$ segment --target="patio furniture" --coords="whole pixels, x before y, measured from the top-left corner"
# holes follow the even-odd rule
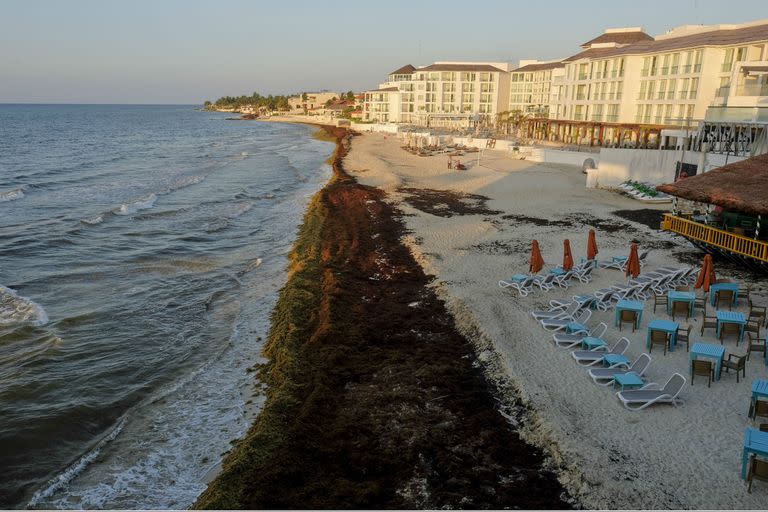
[[[518,282],[513,279],[510,281],[499,280],[499,286],[503,289],[508,288],[512,288],[518,291],[519,295],[523,298],[533,291],[534,276],[527,276],[523,280]]]
[[[758,417],[763,417],[768,418],[768,401],[757,399],[755,399],[750,411],[749,417],[754,420]]]
[[[700,375],[708,377],[708,387],[711,387],[711,383],[713,379],[714,373],[714,366],[712,361],[704,360],[692,360],[691,363],[690,376],[691,374],[691,385],[693,385],[694,377],[696,375]]]
[[[565,307],[558,305],[551,308],[550,310],[532,311],[531,314],[536,320],[548,319],[571,318],[582,308],[577,302],[573,302]]]
[[[690,286],[688,285],[678,285],[676,286],[675,287],[675,291],[682,292],[690,292]]]
[[[652,333],[656,331],[660,331],[669,334],[669,350],[673,352],[676,342],[676,336],[679,325],[675,322],[666,320],[656,319],[648,323],[648,329],[647,333],[646,346],[650,348],[651,345]],[[661,340],[661,338],[656,338],[657,340]]]
[[[663,306],[668,309],[669,302],[668,297],[667,295],[659,294],[654,294],[654,307],[653,311],[655,314],[657,306]]]
[[[583,332],[588,332],[589,328],[585,325],[591,316],[592,311],[588,309],[583,309],[578,314],[571,317],[566,317],[558,319],[542,319],[540,322],[545,329],[552,331],[566,330],[566,332],[574,333]]]
[[[628,348],[630,343],[628,339],[622,336],[617,342],[608,352],[580,350],[571,352],[572,357],[580,364],[588,366],[592,366],[602,361],[610,355],[623,355]],[[627,357],[623,357],[624,361],[628,362]]]
[[[754,334],[755,337],[759,338],[760,334],[761,324],[759,320],[753,318],[747,317],[746,322],[744,326],[744,332],[748,334]]]
[[[747,474],[747,482],[748,486],[747,489],[748,493],[751,493],[752,483],[754,479],[768,482],[768,461],[757,458],[754,454],[749,457],[749,468]]]
[[[738,334],[738,338],[737,345],[743,338],[744,328],[746,321],[743,313],[728,311],[716,311],[717,325],[717,329],[716,333],[718,338],[722,341],[725,331],[730,334]]]
[[[718,326],[717,317],[710,316],[706,315],[706,312],[702,312],[702,322],[700,334],[702,337],[704,334],[704,329],[710,328],[717,329]]]
[[[629,310],[625,310],[619,311],[617,308],[617,312],[619,323],[619,331],[623,330],[622,329],[622,325],[627,322],[632,325],[632,332],[634,332],[637,326],[638,322],[638,312]]]
[[[582,340],[581,344],[583,349],[592,351],[603,350],[607,350],[607,344],[603,339],[595,337],[589,336],[585,336]]]
[[[562,348],[570,348],[581,343],[585,336],[588,336],[596,338],[601,338],[607,329],[607,325],[601,321],[597,326],[585,334],[583,333],[577,334],[573,334],[558,332],[553,335],[553,339],[557,347]]]
[[[751,294],[751,284],[747,283],[743,288],[739,287],[737,291],[737,295],[744,298],[749,302],[747,303],[751,303],[750,292]]]
[[[727,305],[729,310],[731,310],[733,305],[734,299],[736,292],[729,290],[718,290],[715,295],[715,305],[716,309],[721,309],[721,304]]]
[[[695,297],[693,306],[694,310],[694,314],[697,309],[701,309],[703,313],[706,313],[706,308],[707,302],[706,297],[702,296],[698,297]]]
[[[626,408],[630,410],[641,410],[657,403],[670,403],[676,406],[681,400],[677,397],[685,385],[685,379],[680,373],[674,373],[663,387],[655,383],[650,383],[644,386],[640,389],[621,391],[617,392],[617,396],[624,406]]]
[[[768,380],[761,380],[759,379],[753,382],[751,398],[750,399],[750,405],[748,413],[748,418],[753,419],[753,412],[755,407],[755,403],[761,398],[764,398],[768,399]]]
[[[543,276],[534,276],[533,284],[538,286],[543,291],[549,291],[553,289],[556,285],[554,281],[555,275],[551,273]]]
[[[651,360],[650,355],[643,353],[636,359],[628,369],[618,368],[619,367],[609,368],[591,368],[587,371],[589,375],[596,384],[604,386],[610,385],[615,377],[617,375],[629,372],[632,372],[640,376],[644,374],[650,364]]]
[[[747,360],[749,360],[752,352],[762,352],[765,362],[768,366],[768,354],[766,351],[766,338],[758,338],[753,336],[752,333],[748,333],[748,338],[749,340],[747,350]]]
[[[748,320],[756,320],[761,324],[765,324],[766,320],[766,316],[768,313],[767,307],[763,306],[756,306],[750,299],[749,304],[749,309]]]
[[[676,313],[681,312],[685,314],[687,320],[692,313],[696,296],[694,292],[671,291],[667,293],[668,299],[667,313],[672,313],[673,321]]]
[[[760,430],[748,427],[745,432],[745,436],[742,454],[742,461],[741,478],[746,480],[747,474],[747,468],[749,456],[752,454],[763,457],[768,457],[768,432],[761,432]]]
[[[619,386],[621,391],[631,389],[636,389],[641,387],[645,384],[640,376],[632,372],[626,372],[628,373],[618,374],[614,377],[614,382],[613,386],[615,390]]]
[[[718,281],[718,282],[710,286],[710,301],[712,306],[716,306],[716,295],[719,290],[733,291],[732,301],[733,305],[736,305],[738,300],[738,290],[739,286],[738,283],[722,282]]]
[[[677,332],[676,339],[676,344],[685,343],[686,347],[686,352],[689,352],[690,338],[690,334],[692,329],[692,325],[688,325],[686,329],[679,327]]]
[[[745,379],[746,361],[746,355],[741,356],[734,354],[728,354],[721,364],[721,372],[724,367],[727,373],[729,373],[729,369],[732,369],[736,371],[736,375],[737,383],[739,383],[739,371]]]
[[[692,345],[690,352],[690,360],[692,362],[701,358],[707,358],[715,361],[714,373],[715,379],[719,379],[721,365],[725,352],[725,348],[719,345],[709,344],[699,342]]]
[[[653,345],[662,345],[664,355],[666,355],[667,350],[669,346],[670,334],[665,332],[657,330],[649,331],[650,339],[649,352],[652,352]]]

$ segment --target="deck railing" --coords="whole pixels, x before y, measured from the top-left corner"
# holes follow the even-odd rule
[[[675,232],[693,240],[697,240],[730,252],[759,260],[763,262],[768,262],[768,242],[757,240],[700,223],[682,218],[671,214],[665,214],[662,224],[662,229]]]

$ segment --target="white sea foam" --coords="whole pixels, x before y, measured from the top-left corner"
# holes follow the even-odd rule
[[[130,215],[142,210],[152,208],[157,200],[157,194],[152,193],[147,196],[132,202],[123,204],[117,209],[113,211],[114,214],[119,215]]]
[[[29,323],[33,325],[40,326],[48,322],[48,317],[45,311],[40,305],[25,297],[19,296],[14,290],[0,285],[0,325],[13,325]]]
[[[87,224],[92,225],[96,225],[101,223],[105,220],[104,219],[103,215],[97,215],[97,216],[85,219],[81,219],[81,222]]]
[[[6,191],[0,191],[0,202],[6,202],[20,199],[24,197],[23,187]]]
[[[115,439],[122,430],[125,424],[125,416],[123,416],[116,425],[106,436],[101,439],[93,449],[78,459],[77,461],[51,480],[42,488],[33,495],[26,508],[32,508],[58,491],[66,487],[71,481],[85,470],[100,454],[104,446]]]

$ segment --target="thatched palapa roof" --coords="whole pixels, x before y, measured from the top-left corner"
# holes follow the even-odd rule
[[[699,202],[717,205],[729,210],[740,212],[751,215],[768,215],[768,153],[727,165],[705,173],[680,180],[674,183],[659,185],[657,190],[679,197]]]

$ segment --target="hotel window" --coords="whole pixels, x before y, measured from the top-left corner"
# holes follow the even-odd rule
[[[589,70],[588,65],[589,64],[585,63],[584,64],[580,64],[579,67],[578,80],[585,80],[589,78]]]
[[[474,83],[465,83],[464,85],[463,83],[462,89],[464,93],[470,93],[475,91]]]
[[[626,59],[622,58],[618,60],[618,77],[620,77],[620,78],[624,76],[625,64],[625,60]]]
[[[648,85],[647,98],[649,100],[653,99],[655,91],[655,82],[653,81],[649,81]]]
[[[435,81],[439,79],[439,73],[435,72],[430,72],[427,79],[430,81]]]
[[[609,122],[617,122],[618,120],[619,106],[618,104],[613,104],[608,106],[606,121]]]
[[[660,71],[661,75],[665,75],[669,74],[669,72],[670,54],[665,54],[663,57],[662,65]]]
[[[650,68],[650,58],[648,57],[644,57],[643,60],[643,66],[641,72],[641,76],[645,77],[649,76]]]
[[[454,83],[443,83],[442,86],[442,90],[444,93],[447,92],[455,92],[456,88]]]
[[[617,100],[621,100],[622,99],[623,91],[623,82],[615,82],[617,85],[616,91],[616,95],[615,99]]]
[[[642,80],[640,83],[640,88],[638,96],[638,100],[644,100],[646,97],[646,93],[648,84],[648,80]]]
[[[644,106],[642,105],[637,105],[636,109],[635,122],[638,123],[642,122],[642,118]]]
[[[665,99],[666,95],[666,92],[667,80],[660,80],[659,83],[659,88],[656,99]]]
[[[685,118],[685,105],[681,104],[679,105],[678,106],[678,117],[682,122]]]
[[[461,108],[462,112],[471,112],[472,110],[472,104],[471,102],[469,103],[463,103]]]
[[[725,77],[721,77],[720,80],[719,86],[716,92],[716,97],[724,97],[728,96],[730,87],[730,76]]]
[[[436,102],[436,97],[438,96],[434,93],[427,93],[425,99],[426,103],[432,103]]]
[[[672,123],[672,119],[673,105],[669,104],[668,103],[665,107],[664,114],[664,123],[666,124],[670,124]]]
[[[727,48],[725,52],[724,61],[721,67],[721,72],[731,72],[732,68],[734,53],[734,48]]]
[[[481,82],[491,82],[493,79],[493,74],[491,73],[480,73],[479,76]]]
[[[579,105],[575,106],[574,110],[573,119],[579,121],[584,120],[584,106],[582,105]]]
[[[494,92],[493,91],[493,84],[491,83],[482,83],[481,86],[481,92],[486,93]],[[527,91],[530,88],[526,88]]]
[[[687,106],[686,113],[686,118],[691,119],[693,119],[694,110],[694,106],[695,105],[691,104]]]
[[[490,94],[481,94],[480,97],[480,103],[491,103],[492,101],[492,95]]]
[[[656,105],[656,114],[654,118],[654,123],[657,124],[661,124],[662,122],[664,105]]]
[[[677,80],[671,78],[668,82],[667,95],[667,99],[674,99],[675,97],[675,92],[676,84]]]
[[[454,81],[455,79],[455,73],[451,72],[442,72],[441,75],[441,80],[446,81]]]
[[[698,78],[695,78],[691,79],[691,86],[690,90],[689,99],[696,99],[697,95],[697,91],[699,80]]]
[[[578,85],[576,89],[576,100],[583,100],[587,99],[586,96],[586,85]]]
[[[690,79],[686,78],[681,80],[681,85],[679,93],[679,99],[687,99],[688,94],[688,90]]]
[[[591,120],[596,121],[601,121],[602,119],[603,107],[602,103],[594,106],[592,114]]]
[[[685,55],[685,64],[681,72],[685,74],[692,72],[693,53],[692,51],[688,51]]]
[[[463,72],[465,73],[461,73],[461,80],[464,81],[474,82],[476,79],[476,75],[477,74],[473,73]]]
[[[676,53],[672,55],[672,60],[670,70],[670,74],[675,75],[673,74],[677,74],[679,69],[680,53]]]
[[[696,50],[694,54],[694,65],[693,72],[697,73],[701,71],[702,55],[702,50]]]
[[[431,92],[433,92],[437,90],[437,84],[435,83],[427,83],[426,86],[426,91]]]

